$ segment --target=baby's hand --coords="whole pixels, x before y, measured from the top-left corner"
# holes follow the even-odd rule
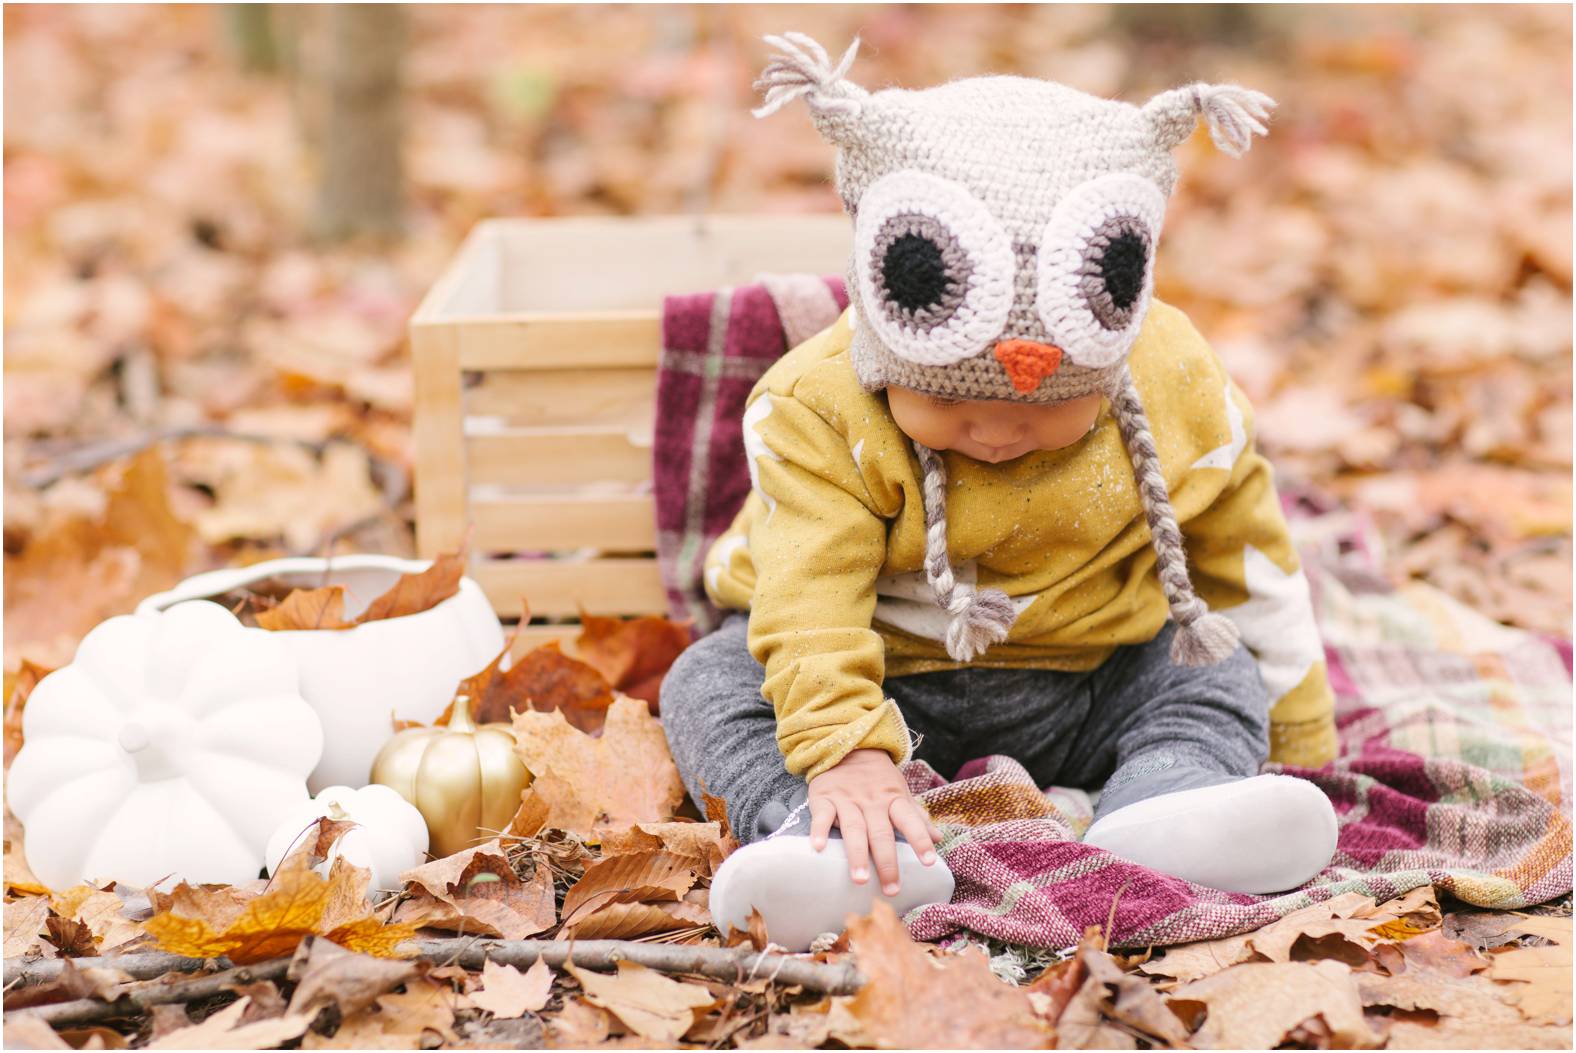
[[[852,881],[862,884],[869,879],[869,856],[873,857],[883,893],[891,897],[901,889],[893,828],[904,836],[922,863],[928,866],[936,862],[934,844],[941,834],[911,795],[901,774],[885,750],[857,749],[848,754],[842,761],[810,781],[808,801],[812,817],[811,842],[816,851],[824,849],[834,821],[843,835]]]

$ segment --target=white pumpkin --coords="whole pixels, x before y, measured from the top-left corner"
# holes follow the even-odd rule
[[[259,875],[268,839],[284,816],[308,800],[306,779],[323,750],[321,722],[299,692],[297,665],[290,650],[275,634],[245,627],[221,605],[199,601],[179,604],[161,613],[113,617],[94,628],[82,641],[72,662],[41,680],[28,700],[23,717],[24,742],[6,779],[9,806],[24,825],[26,862],[43,883],[59,890],[86,880],[108,879],[139,888],[173,877],[195,883],[237,883]]]
[[[374,783],[358,790],[345,786],[331,786],[284,818],[269,841],[266,854],[268,870],[271,874],[304,834],[314,832],[317,819],[325,816],[357,823],[334,843],[320,869],[327,869],[337,857],[372,872],[371,888],[398,889],[400,874],[424,862],[430,836],[421,813],[392,788]]]
[[[299,662],[303,695],[319,714],[325,737],[323,754],[307,785],[315,793],[334,785],[366,786],[375,756],[394,733],[394,720],[431,724],[447,706],[458,683],[486,666],[504,648],[504,635],[490,601],[475,580],[463,578],[457,593],[421,613],[367,623],[350,629],[278,632]],[[145,598],[137,607],[138,613],[160,611],[179,601],[213,597],[269,578],[295,587],[314,588],[327,582],[345,587],[345,616],[354,617],[404,575],[423,572],[431,563],[368,553],[323,559],[291,558],[205,573],[183,581],[171,590]]]

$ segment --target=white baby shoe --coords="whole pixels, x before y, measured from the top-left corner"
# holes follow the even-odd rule
[[[731,928],[746,932],[752,909],[760,911],[770,941],[792,952],[806,951],[819,934],[842,932],[848,915],[867,915],[878,898],[890,905],[899,917],[920,905],[950,901],[955,885],[951,870],[939,858],[927,867],[908,844],[901,841],[896,844],[901,889],[895,897],[882,894],[875,871],[864,885],[850,879],[845,844],[835,833],[822,851],[816,852],[805,834],[783,833],[735,850],[717,870],[711,887],[709,905],[716,926],[726,935]]]
[[[1295,777],[1269,774],[1165,794],[1123,806],[1093,823],[1083,840],[1122,858],[1193,883],[1230,892],[1266,894],[1297,888],[1320,873],[1335,855],[1338,819],[1328,798],[1315,784]]]

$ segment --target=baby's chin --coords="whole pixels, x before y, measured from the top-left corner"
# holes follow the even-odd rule
[[[950,449],[972,459],[991,464],[998,464],[1013,460],[1040,449],[1038,444],[1031,442],[1025,442],[1002,448],[992,448],[969,442],[953,444]]]

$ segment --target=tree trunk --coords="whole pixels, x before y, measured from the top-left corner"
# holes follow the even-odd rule
[[[404,185],[401,144],[400,64],[405,41],[404,12],[394,4],[337,4],[326,9],[326,51],[322,86],[324,120],[319,154],[320,174],[313,229],[324,238],[344,238],[362,234],[387,235],[397,233],[401,226]]]

